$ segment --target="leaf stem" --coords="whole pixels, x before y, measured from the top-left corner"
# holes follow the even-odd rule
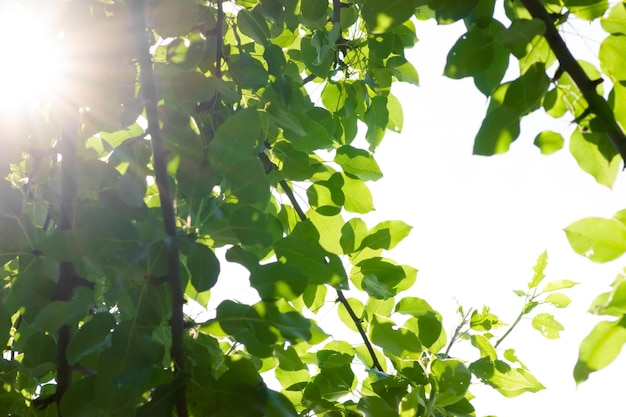
[[[143,97],[147,121],[147,131],[151,138],[153,164],[155,175],[155,180],[159,193],[161,211],[165,233],[168,237],[167,248],[168,271],[167,276],[172,292],[171,297],[172,309],[170,324],[172,336],[171,347],[171,354],[174,364],[174,371],[175,377],[183,372],[185,366],[184,343],[184,316],[183,312],[184,296],[180,275],[176,220],[173,195],[169,187],[165,147],[159,123],[157,90],[149,47],[147,27],[145,19],[145,0],[132,0],[132,8],[134,29],[140,75],[141,92]],[[175,400],[178,417],[188,417],[188,411],[183,379],[183,387],[177,391]]]

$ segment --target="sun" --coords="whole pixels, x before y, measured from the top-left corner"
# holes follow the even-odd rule
[[[60,80],[59,74],[60,60],[58,35],[53,32],[50,23],[46,21],[45,16],[40,16],[17,1],[4,0],[0,6],[0,105],[3,110],[14,109],[44,100],[54,94]]]

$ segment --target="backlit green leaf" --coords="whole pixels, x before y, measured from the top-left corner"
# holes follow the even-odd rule
[[[608,8],[609,4],[608,0],[563,0],[563,3],[567,9],[579,18],[590,21],[602,16]]]
[[[541,332],[543,336],[549,339],[555,339],[560,337],[559,331],[565,330],[562,324],[555,320],[551,314],[547,313],[539,313],[533,318],[532,323],[533,328],[534,328]]]
[[[535,377],[523,368],[513,368],[505,362],[500,360],[492,361],[488,358],[482,358],[474,362],[469,367],[471,372],[484,383],[493,387],[503,395],[508,398],[512,398],[520,395],[526,392],[536,392],[545,388]]]
[[[372,33],[382,33],[393,29],[405,22],[413,15],[415,8],[412,0],[393,0],[387,1],[369,0],[365,0],[361,8],[361,15],[367,26],[368,30]]]
[[[591,373],[602,369],[611,363],[619,354],[626,340],[626,329],[623,317],[622,319],[614,322],[605,321],[598,323],[580,345],[578,360],[574,369],[574,377],[577,383],[587,380]]]
[[[575,252],[588,258],[596,262],[605,262],[610,261],[619,257],[626,251],[626,225],[614,219],[608,219],[591,217],[574,222],[564,229],[569,242]]]
[[[392,321],[376,314],[374,314],[369,329],[369,336],[373,343],[381,347],[387,352],[401,359],[418,359],[421,354],[421,345],[416,335],[407,329],[398,326]]]
[[[534,140],[534,144],[538,147],[543,155],[549,155],[559,150],[563,147],[564,140],[561,134],[556,132],[550,131],[543,131],[536,136]]]
[[[334,161],[340,165],[344,171],[357,177],[363,180],[371,180],[376,181],[382,177],[382,173],[378,165],[372,155],[365,150],[355,148],[349,145],[345,145],[337,149]]]
[[[475,138],[473,153],[476,155],[483,155],[488,156],[507,152],[511,143],[519,137],[520,129],[520,116],[518,111],[506,106],[498,106],[487,114]]]
[[[611,80],[615,82],[626,80],[626,36],[622,35],[610,35],[602,41],[599,52],[600,66],[603,72],[608,75]]]
[[[494,46],[495,42],[487,32],[477,27],[473,27],[457,41],[448,54],[444,73],[448,78],[459,79],[478,74],[484,71],[489,67],[494,55]]]

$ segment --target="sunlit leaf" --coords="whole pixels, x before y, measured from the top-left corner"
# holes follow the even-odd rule
[[[611,363],[619,354],[626,340],[626,329],[623,317],[622,319],[614,322],[605,321],[598,323],[580,345],[578,360],[574,369],[574,377],[577,383],[587,380],[591,373],[602,369]]]
[[[588,258],[596,262],[608,262],[621,256],[626,250],[626,225],[614,219],[608,219],[591,217],[574,222],[564,229],[569,242],[575,252]]]
[[[543,336],[549,339],[554,339],[560,337],[559,331],[565,330],[562,324],[555,320],[551,314],[547,313],[540,313],[535,316],[532,321],[532,326],[536,329],[541,332]]]

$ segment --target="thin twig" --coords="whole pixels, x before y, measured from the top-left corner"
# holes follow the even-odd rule
[[[344,306],[355,325],[371,357],[374,367],[381,372],[384,372],[382,366],[378,360],[372,345],[363,327],[360,319],[353,310],[341,289],[335,288],[337,295],[337,300]],[[290,186],[284,179],[278,182],[289,199],[301,221],[306,221],[307,217],[296,199],[294,194]],[[271,162],[265,153],[259,153],[259,157],[266,171],[270,171],[277,168],[275,164]]]
[[[521,0],[521,1],[533,18],[543,21],[545,25],[545,31],[544,36],[550,47],[556,56],[560,64],[560,70],[568,73],[583,95],[587,102],[589,107],[589,111],[597,116],[609,140],[615,149],[621,156],[624,161],[626,161],[626,137],[618,124],[610,107],[604,98],[596,92],[596,86],[602,80],[591,80],[578,62],[571,53],[563,39],[555,26],[553,19],[539,0]]]
[[[168,280],[172,293],[172,309],[170,324],[172,336],[171,349],[175,375],[181,374],[185,366],[184,343],[184,316],[183,312],[184,296],[180,276],[176,221],[173,196],[168,181],[166,154],[164,143],[160,128],[157,104],[158,100],[151,55],[149,51],[148,33],[146,29],[145,12],[145,0],[132,0],[133,19],[140,74],[141,91],[145,107],[147,122],[147,131],[151,138],[153,164],[155,175],[155,180],[159,193],[160,203],[164,229],[168,237],[167,245],[168,251]],[[183,386],[176,393],[176,405],[178,417],[188,417],[184,377],[182,381]]]

